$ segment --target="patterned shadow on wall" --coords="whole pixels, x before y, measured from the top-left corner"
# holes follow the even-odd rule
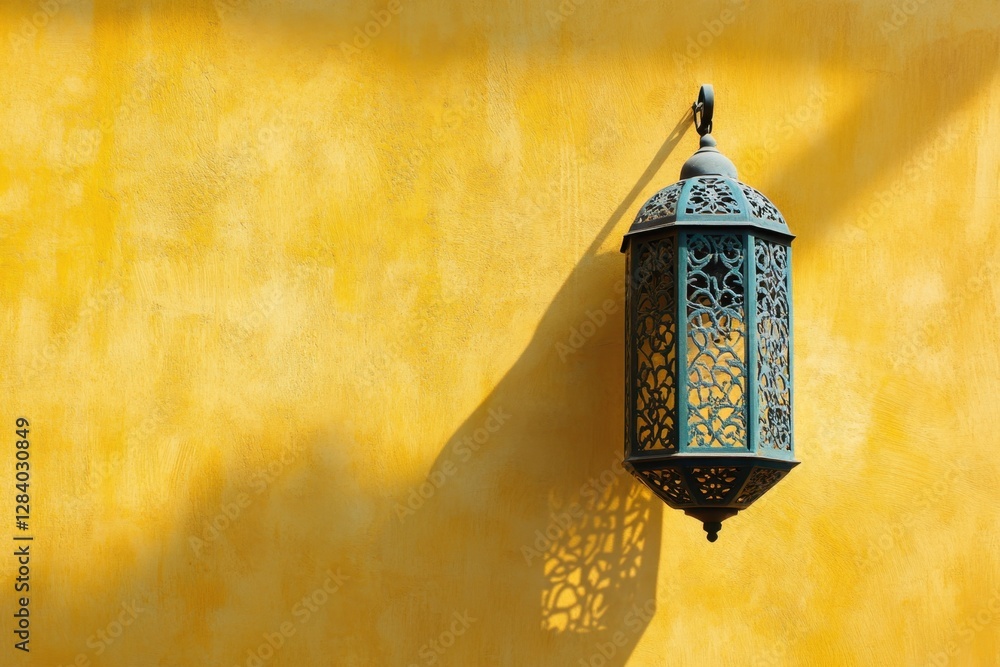
[[[424,664],[435,655],[432,641],[416,644],[422,635],[433,639],[437,625],[445,624],[452,610],[469,610],[471,617],[490,620],[474,624],[441,658],[448,664],[496,664],[623,665],[671,587],[657,583],[662,506],[620,466],[623,443],[623,308],[611,309],[599,331],[566,361],[555,347],[575,325],[609,299],[621,299],[613,286],[623,278],[620,254],[597,251],[656,174],[691,122],[687,112],[638,180],[611,215],[550,304],[527,348],[489,395],[448,440],[463,443],[490,422],[490,414],[503,416],[505,422],[465,460],[456,459],[456,447],[446,445],[429,469],[428,480],[438,471],[455,470],[415,512],[387,525],[380,554],[393,579],[381,622],[389,627],[423,626],[399,647],[387,648],[383,658],[395,664]],[[450,548],[440,544],[440,535],[453,535]]]
[[[605,468],[581,484],[577,499],[562,507],[553,507],[549,525],[535,533],[536,542],[521,551],[529,561],[540,552],[543,573],[546,583],[541,595],[542,629],[559,633],[608,633],[610,641],[593,643],[594,655],[582,658],[588,665],[593,658],[602,664],[614,664],[615,654],[624,662],[630,651],[619,650],[635,643],[656,609],[656,571],[659,560],[660,507],[650,493],[634,481],[621,465],[618,442],[612,438],[609,443],[598,445],[609,450]],[[690,125],[690,114],[685,114],[642,175],[606,222],[581,264],[594,255],[612,229],[631,209],[640,193],[648,185]],[[598,354],[621,353],[620,345],[607,345]],[[614,386],[621,378],[596,376]],[[620,420],[613,420],[613,432],[618,435]],[[672,581],[660,588],[669,592],[675,588]],[[615,320],[615,331],[622,330],[622,322]],[[581,277],[573,276],[566,285],[572,285]]]
[[[655,564],[657,554],[647,552],[652,528],[649,524],[654,507],[650,495],[632,482],[629,476],[617,477],[625,471],[619,467],[614,473],[610,467],[587,485],[585,502],[573,504],[560,514],[555,514],[545,532],[538,531],[534,548],[541,542],[547,547],[539,555],[547,585],[541,596],[543,629],[559,632],[602,632],[614,629],[622,619],[613,618],[611,614],[615,599],[630,588],[650,559]],[[559,537],[548,539],[553,531]]]

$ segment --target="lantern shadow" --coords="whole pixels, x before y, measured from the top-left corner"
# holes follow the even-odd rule
[[[400,586],[388,604],[386,623],[401,624],[435,615],[444,628],[449,614],[468,610],[473,618],[490,619],[474,626],[475,640],[455,644],[447,656],[448,664],[582,664],[624,665],[656,610],[665,601],[657,577],[661,537],[662,502],[623,469],[624,303],[623,256],[616,251],[597,252],[689,128],[692,115],[688,111],[598,234],[553,299],[526,349],[476,410],[454,432],[424,478],[413,482],[382,537],[382,555]],[[398,646],[400,660],[419,655],[420,645]]]

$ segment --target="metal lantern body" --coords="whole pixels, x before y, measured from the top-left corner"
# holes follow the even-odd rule
[[[711,135],[702,137],[702,147],[682,169],[682,180],[656,193],[642,208],[621,245],[627,259],[626,334],[626,467],[666,503],[702,521],[710,541],[715,541],[722,521],[755,502],[794,467],[792,404],[791,234],[780,212],[763,194],[736,179],[735,166],[717,151]]]

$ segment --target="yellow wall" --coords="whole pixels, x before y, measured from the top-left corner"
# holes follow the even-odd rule
[[[997,535],[1000,254],[1000,8],[995,1],[665,2],[321,2],[317,0],[122,1],[39,0],[0,8],[0,280],[4,443],[0,450],[0,540],[13,546],[14,418],[31,421],[31,654],[13,650],[15,558],[0,556],[0,663],[7,665],[558,665],[1000,665],[1000,545]],[[774,199],[795,231],[796,436],[801,467],[709,544],[698,522],[663,506],[613,466],[621,452],[623,364],[620,239],[645,197],[673,181],[698,142],[685,113],[703,81],[717,87],[716,138],[747,180]],[[608,319],[571,355],[556,347],[600,310]]]

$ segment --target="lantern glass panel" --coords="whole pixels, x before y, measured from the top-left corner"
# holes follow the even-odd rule
[[[745,241],[741,234],[696,234],[688,236],[686,247],[686,287],[687,431],[687,448],[747,448],[746,395],[747,391],[745,281]]]
[[[676,244],[673,235],[636,244],[629,254],[631,266],[629,284],[631,307],[629,314],[629,331],[632,338],[629,363],[632,418],[629,422],[629,441],[634,452],[677,451],[676,423],[677,405],[676,377],[677,357],[676,330]]]
[[[755,244],[757,359],[757,385],[759,412],[759,425],[758,448],[791,452],[792,445],[791,424],[791,399],[790,331],[789,284],[790,247],[757,237]]]

